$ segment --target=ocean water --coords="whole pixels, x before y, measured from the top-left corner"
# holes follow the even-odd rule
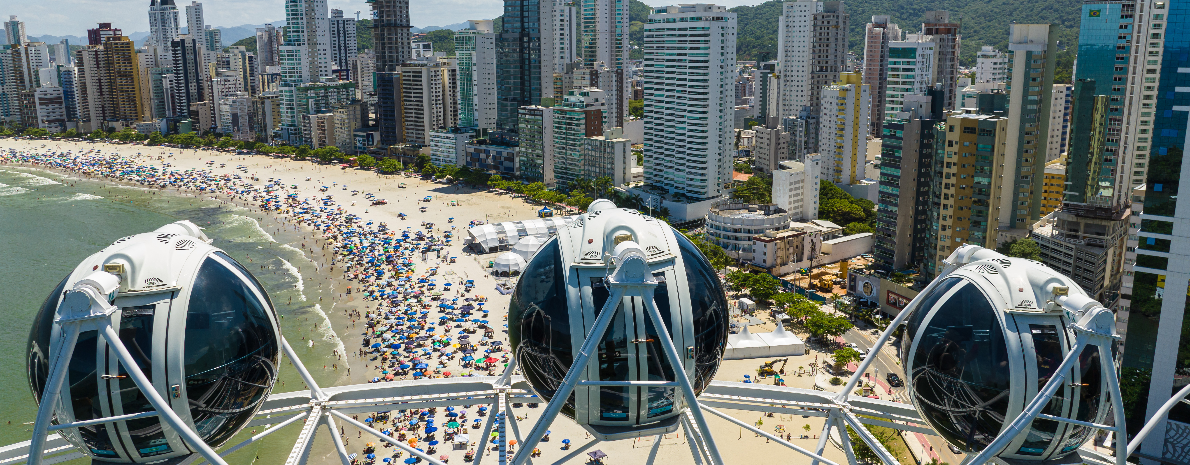
[[[282,332],[319,383],[326,387],[338,379],[345,362],[336,360],[331,352],[344,346],[330,329],[326,312],[336,311],[334,283],[317,271],[318,264],[299,248],[303,242],[303,233],[291,230],[277,233],[278,223],[241,207],[212,200],[192,198],[0,164],[0,294],[0,374],[0,444],[9,444],[29,439],[36,408],[26,379],[25,356],[27,340],[34,314],[53,287],[83,259],[124,236],[145,232],[184,218],[202,227],[213,242],[251,271],[265,287],[282,318]],[[228,459],[231,463],[283,463],[300,428],[300,421],[260,443],[244,448]],[[306,389],[295,370],[283,359],[275,393]],[[228,444],[240,441],[251,432],[245,432]]]

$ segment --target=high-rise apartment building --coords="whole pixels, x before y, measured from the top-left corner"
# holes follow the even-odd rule
[[[541,182],[551,189],[557,185],[554,176],[554,162],[553,109],[539,106],[526,106],[519,109],[519,126],[518,130],[519,146],[517,150],[518,169],[522,178],[529,182]]]
[[[205,25],[206,45],[206,50],[215,54],[221,51],[223,47],[222,40],[221,30],[212,28],[210,25]]]
[[[698,4],[655,8],[645,25],[644,78],[645,131],[644,136],[644,167],[646,184],[664,189],[674,196],[694,201],[708,200],[722,196],[725,184],[731,180],[734,145],[733,90],[731,84],[736,65],[736,15],[717,5]],[[690,28],[703,28],[702,37],[690,37]]]
[[[17,15],[10,15],[9,20],[3,23],[3,27],[5,34],[5,44],[23,45],[28,42],[25,24],[21,21],[19,21]]]
[[[172,116],[185,116],[190,114],[190,109],[192,104],[206,100],[208,96],[205,83],[206,72],[202,67],[202,52],[196,40],[187,35],[177,38],[171,43],[172,71],[172,76],[169,80],[173,101]]]
[[[1047,163],[1058,158],[1067,151],[1067,145],[1070,132],[1072,98],[1073,92],[1073,86],[1069,84],[1054,84],[1052,89],[1049,122],[1049,131],[1047,139]]]
[[[957,248],[965,244],[972,244],[992,248],[996,247],[1004,214],[997,200],[1015,187],[999,180],[1018,177],[1006,162],[1016,156],[1005,151],[1007,137],[1012,131],[1007,118],[979,113],[954,112],[947,116],[945,123],[937,125],[934,140],[936,147],[931,192],[930,222],[938,225],[931,228],[929,240],[934,249],[925,270],[933,277],[940,269],[939,264]]]
[[[1054,160],[1046,164],[1044,172],[1042,203],[1042,214],[1047,215],[1058,210],[1062,205],[1062,201],[1066,185],[1066,166],[1059,160]]]
[[[279,56],[281,52],[279,48],[283,42],[282,31],[269,24],[261,28],[256,28],[256,41],[257,49],[256,53],[258,66],[258,73],[264,74],[269,67],[276,67],[280,66]]]
[[[496,87],[496,36],[493,31],[493,20],[470,20],[468,28],[455,32],[455,48],[458,65],[459,91],[459,126],[492,129],[496,127],[497,110]]]
[[[814,115],[818,114],[820,89],[839,80],[839,72],[844,71],[847,58],[847,32],[848,16],[841,1],[798,0],[785,2],[778,29],[777,55],[781,68],[781,118],[795,117],[802,107],[811,107]]]
[[[916,34],[909,34],[905,41],[892,41],[888,47],[886,82],[887,90],[884,100],[873,99],[873,108],[882,107],[885,115],[894,115],[904,110],[906,96],[922,96],[937,83],[936,76],[938,59],[937,44],[932,38]],[[873,115],[878,110],[873,109]]]
[[[853,73],[842,73],[837,83],[823,88],[821,92],[821,102],[822,114],[820,118],[819,148],[818,153],[822,156],[824,175],[826,179],[843,186],[855,185],[865,178],[865,171],[870,110],[871,102],[870,89],[863,83],[860,75]]]
[[[206,63],[205,53],[208,49],[207,43],[206,28],[203,12],[203,5],[196,1],[192,1],[190,5],[186,5],[185,9],[187,20],[187,33],[195,42],[200,50],[204,51],[204,56],[202,64]]]
[[[1016,173],[1011,183],[1005,182],[1006,188],[1003,196],[998,197],[1001,211],[1008,213],[1001,216],[1000,230],[1026,230],[1040,218],[1043,175],[1046,156],[1052,86],[1056,59],[1056,39],[1049,24],[1011,24],[1010,28],[1009,47],[1008,134],[1005,141],[1007,154],[1005,172]]]
[[[92,29],[88,29],[88,45],[93,46],[101,46],[107,38],[121,36],[122,32],[120,29],[112,27],[111,23],[98,23],[98,27]]]
[[[581,42],[581,58],[584,66],[593,67],[600,63],[614,69],[624,69],[629,57],[629,0],[580,0],[581,8],[579,13],[581,20],[580,34]]]
[[[1007,82],[1007,77],[1006,71],[1007,65],[1007,56],[1002,52],[997,50],[992,46],[984,45],[976,56],[976,83],[992,83]]]
[[[551,21],[542,21],[552,17],[553,1],[539,1],[504,0],[503,30],[497,37],[497,129],[510,132],[518,131],[519,107],[539,104],[543,96],[552,96],[553,63],[543,63],[543,56],[552,56],[552,52],[543,55],[543,33],[549,41],[549,31],[543,31],[542,26],[550,27]]]
[[[542,45],[542,52],[548,59],[548,70],[554,74],[564,73],[567,65],[578,62],[580,55],[578,39],[581,19],[574,0],[545,0],[551,3],[550,23],[547,28],[550,36]],[[555,89],[553,95],[560,99],[567,92],[561,92]]]
[[[342,10],[332,8],[329,20],[330,57],[331,65],[339,69],[350,69],[350,61],[358,54],[356,19],[349,17],[344,17]],[[355,81],[356,76],[350,76]]]
[[[109,122],[129,124],[143,120],[144,114],[139,88],[138,62],[132,40],[124,36],[117,35],[106,38],[101,46],[91,46],[78,52],[80,92],[77,96],[80,103],[80,111],[84,109],[81,120],[87,124],[80,125],[80,129],[91,130],[106,127]]]
[[[149,36],[146,40],[147,45],[159,46],[159,50],[167,51],[172,41],[176,39],[180,33],[179,12],[173,0],[151,0],[150,8],[148,14],[150,31]]]
[[[960,23],[951,21],[949,11],[927,11],[925,20],[922,25],[921,33],[929,37],[935,42],[936,64],[935,75],[937,82],[941,83],[944,94],[944,109],[955,109],[958,93],[960,42]]]
[[[936,246],[931,241],[930,209],[934,200],[931,194],[934,178],[933,164],[938,145],[935,140],[936,128],[943,116],[940,90],[930,90],[928,96],[910,96],[903,111],[888,115],[881,133],[881,155],[879,164],[874,255],[877,266],[890,271],[914,268],[925,273],[925,265],[934,254]]]
[[[592,180],[606,178],[610,179],[615,187],[632,181],[633,169],[636,165],[636,160],[631,148],[632,141],[624,137],[623,128],[607,128],[603,134],[587,137],[582,140],[583,147],[582,152],[584,167],[584,178]]]
[[[572,91],[553,107],[553,179],[561,185],[568,185],[578,179],[587,177],[588,170],[587,162],[584,158],[584,138],[602,135],[604,130],[604,114],[607,110],[607,95],[602,90],[590,88]]]
[[[376,55],[376,71],[381,72],[388,72],[412,59],[409,8],[409,0],[376,0],[371,2],[373,13],[373,38]]]
[[[286,15],[285,42],[280,48],[281,83],[280,87],[281,103],[281,138],[294,143],[301,141],[301,120],[298,115],[306,110],[296,108],[297,100],[295,89],[303,84],[318,81],[323,77],[330,76],[330,47],[328,13],[326,0],[286,0]]]
[[[849,16],[845,11],[843,1],[798,0],[784,3],[782,16],[779,23],[778,52],[781,79],[780,118],[798,116],[804,107],[809,107],[810,145],[816,146],[821,89],[836,82],[840,73],[847,70],[848,38]]]
[[[1190,118],[1190,72],[1186,37],[1190,34],[1190,3],[1146,0],[1136,2],[1133,10],[1119,10],[1134,16],[1131,30],[1119,32],[1129,35],[1132,49],[1127,73],[1123,154],[1132,154],[1130,174],[1132,209],[1125,251],[1125,270],[1117,314],[1117,329],[1123,337],[1120,365],[1122,390],[1137,394],[1126,397],[1124,407],[1129,432],[1133,434],[1176,392],[1190,383],[1190,302],[1186,298],[1190,275],[1190,246],[1187,242],[1190,213],[1178,205],[1182,188],[1190,192],[1190,173],[1186,173],[1183,160]],[[1190,433],[1190,406],[1180,402],[1171,410],[1165,423],[1158,423],[1137,452],[1173,463],[1186,463],[1184,437]],[[1098,16],[1110,15],[1106,8],[1084,8],[1083,21],[1094,10]]]
[[[873,107],[870,132],[874,134],[879,133],[885,118],[885,109],[882,103],[885,101],[890,42],[902,40],[902,33],[898,25],[890,21],[890,17],[886,15],[872,16],[871,22],[866,25],[863,70],[863,83],[869,86],[874,102],[881,103]]]
[[[401,118],[403,122],[404,142],[426,146],[430,145],[430,133],[458,126],[458,88],[457,68],[452,60],[431,59],[424,62],[410,62],[396,70],[400,74]]]

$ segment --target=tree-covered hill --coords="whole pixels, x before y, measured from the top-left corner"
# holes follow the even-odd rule
[[[973,66],[975,54],[982,45],[991,45],[1006,51],[1009,25],[1013,23],[1054,23],[1060,49],[1066,50],[1059,57],[1059,68],[1069,68],[1077,42],[1081,0],[1055,0],[1043,2],[1026,2],[1019,0],[867,0],[845,2],[845,9],[849,14],[850,28],[849,35],[851,51],[862,55],[864,29],[873,15],[887,15],[906,32],[918,32],[925,12],[932,10],[949,10],[953,21],[961,22],[962,48],[961,62],[965,66]],[[782,1],[772,0],[753,6],[740,6],[729,9],[737,15],[739,35],[737,42],[738,60],[776,60],[778,24],[782,9]],[[630,22],[644,22],[649,7],[637,0],[630,0]],[[640,34],[633,36],[633,45],[639,45]]]

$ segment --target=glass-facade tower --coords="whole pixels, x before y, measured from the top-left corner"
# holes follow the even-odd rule
[[[540,0],[504,0],[503,28],[497,39],[497,129],[501,131],[517,132],[518,128],[519,107],[539,104],[542,96],[541,67],[542,62],[541,49],[541,10]]]
[[[1184,185],[1190,192],[1190,176],[1183,176],[1183,158],[1190,117],[1190,2],[1146,1],[1137,6],[1135,47],[1139,49],[1129,84],[1139,96],[1135,111],[1134,145],[1133,170],[1146,173],[1142,196],[1134,196],[1132,226],[1135,233],[1128,244],[1135,247],[1135,258],[1126,274],[1122,299],[1129,299],[1119,313],[1119,328],[1125,337],[1120,365],[1126,417],[1130,433],[1135,434],[1152,413],[1190,380],[1190,251],[1190,209],[1178,207],[1178,193]],[[1141,453],[1179,463],[1190,463],[1185,454],[1185,442],[1178,439],[1190,436],[1190,405],[1181,402],[1170,412],[1168,421],[1157,427],[1140,449]]]

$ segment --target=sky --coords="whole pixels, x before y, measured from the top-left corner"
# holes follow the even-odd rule
[[[21,0],[0,0],[0,19],[7,19],[8,15],[17,15],[18,19],[25,22],[28,36],[39,36],[44,34],[85,36],[87,29],[94,28],[97,22],[110,22],[128,34],[148,31],[148,0],[62,0],[53,2]],[[503,0],[411,0],[411,22],[414,27],[441,26],[460,23],[470,19],[492,19],[502,14]],[[283,0],[202,0],[206,24],[229,27],[247,24],[262,24],[284,20]],[[360,18],[370,17],[370,6],[364,0],[328,0],[329,9],[342,9],[345,16],[353,16],[357,10],[361,12]],[[765,0],[721,0],[713,3],[729,6],[760,4]],[[180,21],[185,24],[184,5],[189,5],[191,0],[175,0],[180,12]],[[673,4],[690,2],[652,0],[649,5]]]

